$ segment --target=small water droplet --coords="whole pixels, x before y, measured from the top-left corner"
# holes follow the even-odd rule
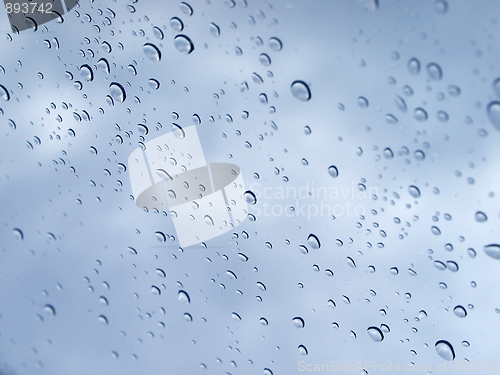
[[[303,355],[308,355],[308,351],[306,347],[303,345],[299,345],[298,348],[300,354]]]

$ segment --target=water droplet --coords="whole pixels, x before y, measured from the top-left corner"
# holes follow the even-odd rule
[[[332,165],[328,168],[328,172],[331,177],[336,178],[338,177],[339,172],[337,167],[333,165]]]
[[[269,56],[267,54],[263,53],[261,55],[260,53],[259,59],[260,63],[265,66],[269,66],[271,64],[271,60]]]
[[[220,36],[220,30],[219,26],[214,23],[210,23],[209,28],[210,33],[214,36],[216,37]]]
[[[447,1],[445,0],[435,0],[434,5],[434,9],[438,14],[443,15],[447,13],[448,11],[449,6]]]
[[[191,6],[187,3],[185,2],[181,2],[180,5],[180,10],[186,15],[191,16],[193,14],[193,10]]]
[[[311,99],[311,94],[310,90],[308,86],[305,82],[298,80],[292,83],[291,87],[291,91],[293,95],[294,96],[301,101],[305,102]]]
[[[110,93],[113,99],[120,102],[124,102],[126,99],[126,94],[125,90],[122,85],[116,82],[112,82],[109,87],[110,89]]]
[[[153,285],[151,288],[151,293],[154,295],[161,295],[161,291],[158,287]]]
[[[484,246],[483,251],[489,256],[497,260],[500,260],[500,245],[496,244],[491,244]]]
[[[163,278],[167,277],[166,276],[166,275],[165,271],[159,268],[157,268],[156,271],[157,275]]]
[[[427,120],[428,119],[428,115],[426,111],[422,108],[416,108],[414,111],[414,117],[417,121],[422,122]]]
[[[315,234],[310,234],[308,237],[307,241],[310,247],[314,249],[319,249],[321,246],[320,242],[318,238]]]
[[[304,328],[305,324],[303,318],[299,317],[294,317],[292,320],[295,327],[300,328]]]
[[[488,117],[490,121],[495,128],[496,130],[500,131],[500,102],[494,101],[495,102],[490,102],[487,107],[487,111]]]
[[[155,45],[151,43],[147,43],[143,45],[143,50],[145,54],[150,60],[155,61],[157,62],[161,60],[161,53],[158,47]]]
[[[190,303],[190,298],[188,294],[185,291],[181,290],[178,293],[178,299],[181,303],[188,304]]]
[[[111,73],[110,72],[110,67],[108,61],[104,58],[100,58],[97,64],[98,69],[107,74]]]
[[[482,223],[487,221],[487,216],[484,212],[480,211],[477,211],[475,214],[475,220],[478,222]]]
[[[173,134],[176,138],[180,139],[184,139],[185,137],[185,133],[183,128],[179,125],[175,123],[172,123],[171,128]]]
[[[380,342],[383,341],[384,337],[383,333],[382,332],[378,327],[372,326],[367,329],[368,334],[372,340],[376,342]]]
[[[435,349],[439,356],[448,361],[451,361],[455,359],[455,354],[454,350],[452,346],[448,341],[444,340],[440,340],[435,343]]]
[[[190,38],[185,35],[181,34],[177,35],[174,39],[174,44],[177,50],[182,53],[185,54],[189,54],[194,50],[194,46]]]
[[[411,74],[415,75],[419,74],[421,69],[421,65],[419,60],[415,58],[411,58],[408,62],[407,65],[408,69]]]
[[[248,191],[245,192],[243,196],[244,196],[245,201],[249,204],[255,205],[257,203],[257,199],[254,193],[253,192],[248,190]]]
[[[98,320],[101,324],[105,325],[109,325],[107,324],[109,323],[107,317],[103,315],[100,315],[98,318]]]
[[[44,305],[43,309],[46,315],[53,316],[57,315],[56,314],[56,311],[53,305],[49,304],[45,304],[47,305]]]
[[[13,231],[14,236],[19,240],[22,241],[24,239],[24,235],[22,231],[20,229],[16,228],[14,228]]]
[[[358,102],[359,107],[363,108],[367,108],[369,105],[369,104],[368,100],[364,97],[360,97],[362,96],[358,97],[357,104]]]
[[[283,46],[281,40],[275,37],[271,37],[269,40],[269,46],[271,50],[276,51],[276,52],[281,50]]]
[[[163,169],[157,169],[156,172],[157,175],[165,181],[172,181],[173,179],[171,175],[166,171]],[[170,198],[175,199],[176,197],[176,195],[174,191],[173,190],[169,190],[168,189],[167,194]]]
[[[447,268],[452,272],[457,272],[459,269],[459,267],[457,263],[453,261],[447,261],[446,264]]]
[[[232,318],[235,320],[240,321],[242,320],[241,316],[238,313],[234,312],[232,314]]]
[[[392,267],[390,270],[391,274],[394,275],[398,275],[399,273],[399,271],[397,267]]]
[[[170,19],[170,25],[172,29],[176,32],[181,32],[184,28],[184,26],[182,20],[177,17],[174,17]]]
[[[441,233],[440,229],[438,227],[434,226],[431,227],[431,232],[435,235],[440,235]]]
[[[80,67],[80,76],[85,80],[88,82],[90,82],[94,79],[94,75],[92,69],[89,65],[85,64]]]
[[[407,105],[404,99],[398,95],[397,94],[394,98],[394,101],[396,105],[402,112],[406,112],[407,110]]]
[[[426,67],[427,72],[429,76],[432,80],[438,81],[442,79],[442,70],[440,66],[438,64],[434,63],[429,63]]]
[[[210,226],[213,226],[214,224],[214,222],[211,216],[207,215],[205,215],[204,218],[205,223]]]
[[[455,314],[457,316],[461,318],[465,318],[467,314],[467,313],[466,309],[462,306],[461,305],[457,305],[453,310],[453,311]]]
[[[414,198],[419,198],[421,195],[420,191],[416,186],[412,185],[408,187],[408,190],[410,195]]]
[[[437,261],[434,261],[434,266],[439,270],[444,270],[446,269],[446,265],[443,262],[439,261],[435,260]]]
[[[6,101],[10,100],[10,95],[6,87],[0,84],[0,98],[1,98]]]
[[[303,345],[299,345],[298,348],[300,354],[303,355],[308,355],[308,351],[306,347]]]
[[[259,321],[260,323],[261,324],[267,326],[268,324],[268,320],[266,318],[262,317],[261,317]]]

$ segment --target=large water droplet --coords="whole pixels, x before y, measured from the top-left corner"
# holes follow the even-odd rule
[[[124,102],[126,99],[126,94],[125,90],[122,85],[116,82],[112,82],[109,87],[110,89],[110,93],[113,99],[120,102]]]
[[[13,233],[17,239],[21,241],[22,239],[23,241],[24,237],[23,233],[20,229],[16,228],[14,228],[13,231]]]
[[[495,259],[500,260],[500,245],[496,244],[491,244],[484,246],[483,251],[489,256]]]
[[[475,220],[478,222],[482,223],[487,221],[487,216],[484,212],[480,211],[477,211],[475,214]]]
[[[291,91],[293,95],[294,96],[298,99],[305,102],[311,99],[311,93],[308,85],[305,82],[298,80],[292,83],[291,87]]]
[[[321,246],[321,244],[318,238],[315,234],[310,234],[308,237],[307,241],[310,247],[314,249],[319,249]]]
[[[245,201],[249,204],[255,205],[257,203],[257,199],[254,193],[253,192],[248,190],[248,191],[245,192],[243,196],[244,196]]]
[[[339,171],[338,173],[338,168],[336,166],[332,165],[328,168],[328,172],[330,176],[334,178],[338,177]]]
[[[440,340],[435,343],[435,348],[437,353],[444,359],[448,361],[451,361],[455,359],[455,353],[453,347],[448,341],[444,340]]]
[[[180,32],[183,30],[184,26],[182,20],[177,17],[174,17],[170,19],[170,25],[172,29],[176,32]]]
[[[181,303],[188,304],[190,303],[190,298],[186,291],[180,290],[178,293],[178,299]]]
[[[303,318],[299,317],[294,317],[292,320],[295,327],[299,328],[303,328],[305,326],[305,322],[304,322]]]
[[[269,66],[271,64],[271,60],[269,56],[267,54],[263,53],[261,55],[260,53],[259,59],[260,63],[265,66]]]
[[[182,12],[186,15],[191,16],[193,14],[193,10],[191,6],[187,3],[185,2],[181,2],[180,4],[180,8]]]
[[[161,53],[157,46],[151,43],[147,43],[143,45],[143,50],[145,54],[150,60],[155,61],[160,61],[161,59]]]
[[[90,82],[94,79],[94,75],[92,69],[88,64],[85,64],[80,67],[80,76],[85,80],[88,82]]]
[[[378,327],[372,326],[368,328],[367,331],[371,339],[376,342],[379,342],[383,341],[384,337],[383,333],[382,332]]]
[[[97,67],[103,72],[107,74],[111,73],[110,72],[110,67],[108,62],[105,58],[101,58],[97,63]]]
[[[426,67],[427,72],[429,76],[432,80],[438,81],[442,79],[442,70],[440,66],[438,64],[434,63],[429,63]]]
[[[490,121],[495,128],[496,130],[500,131],[500,102],[494,101],[495,102],[490,102],[487,107],[487,111],[488,117]]]
[[[414,117],[417,121],[422,122],[427,120],[428,119],[428,115],[426,111],[422,108],[416,108],[414,111]]]
[[[205,223],[210,226],[213,226],[214,224],[214,222],[211,216],[207,215],[205,215],[204,218]]]
[[[408,62],[407,67],[408,65],[408,71],[409,69],[410,73],[415,75],[419,74],[421,69],[421,65],[419,60],[415,58],[411,58]]]
[[[409,193],[413,198],[419,198],[421,195],[420,191],[416,186],[412,185],[408,187]]]
[[[457,305],[453,310],[453,311],[457,317],[463,318],[466,317],[467,313],[466,309],[462,306],[461,305]]]
[[[179,34],[181,35],[177,35],[174,39],[174,44],[177,50],[182,53],[185,54],[190,54],[194,49],[194,45],[189,37],[185,36],[187,35]]]
[[[303,355],[307,355],[308,353],[308,352],[307,348],[303,345],[299,345],[298,348],[300,354]]]
[[[210,23],[209,28],[210,33],[214,36],[216,37],[220,36],[220,30],[219,26],[214,23]]]
[[[10,95],[6,87],[0,84],[0,98],[1,98],[6,101],[8,101],[10,99]]]
[[[269,46],[271,50],[276,51],[280,51],[282,48],[282,44],[281,40],[275,37],[271,37],[269,40]]]

